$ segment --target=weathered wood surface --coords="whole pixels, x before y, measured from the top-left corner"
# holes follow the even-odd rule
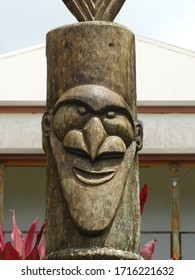
[[[47,111],[43,118],[43,145],[47,155],[48,166],[47,171],[46,233],[48,258],[59,259],[139,259],[140,218],[139,193],[139,181],[137,161],[137,151],[142,147],[142,125],[137,121],[135,75],[135,39],[133,33],[127,29],[114,23],[98,22],[85,22],[59,28],[47,33],[47,63],[48,67],[47,102]]]
[[[76,85],[89,84],[94,84],[105,86],[121,95],[130,107],[132,115],[136,116],[137,107],[136,109],[135,68],[135,41],[134,34],[128,29],[114,23],[96,22],[84,22],[58,28],[52,31],[47,34],[47,54],[48,76],[48,84],[47,109],[52,109],[60,97],[63,93]]]

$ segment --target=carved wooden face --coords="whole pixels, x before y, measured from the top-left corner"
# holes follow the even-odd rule
[[[85,234],[96,235],[100,234],[106,230],[114,219],[117,210],[120,205],[128,173],[136,151],[135,132],[134,124],[128,106],[121,96],[104,87],[87,85],[77,87],[64,94],[56,105],[52,115],[50,134],[50,141],[54,157],[57,165],[62,191],[72,219],[77,228]]]

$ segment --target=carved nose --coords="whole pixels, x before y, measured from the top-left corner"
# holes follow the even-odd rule
[[[83,132],[86,143],[88,147],[89,153],[90,156],[93,161],[95,160],[98,154],[98,152],[102,144],[106,138],[107,136],[107,134],[99,118],[95,117],[92,117],[85,126]]]

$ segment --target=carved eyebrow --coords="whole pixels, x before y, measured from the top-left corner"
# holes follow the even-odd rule
[[[87,103],[77,99],[73,100],[75,99],[70,99],[72,100],[65,100],[61,102],[60,102],[54,107],[53,111],[53,115],[55,115],[55,114],[59,109],[60,108],[66,105],[82,106],[86,108],[88,108],[86,109],[90,112],[93,112],[93,110]]]
[[[120,114],[125,115],[129,120],[129,118],[132,119],[130,112],[124,107],[115,105],[107,105],[103,107],[99,110],[95,112],[102,114],[112,111],[113,111]]]
[[[88,112],[95,115],[101,115],[111,111],[113,111],[119,114],[126,116],[127,118],[130,122],[133,128],[135,127],[134,122],[131,113],[125,107],[114,105],[107,105],[103,106],[98,110],[96,110],[91,106],[87,103],[81,100],[76,99],[73,99],[69,100],[64,100],[64,101],[57,104],[53,111],[53,115],[56,113],[58,109],[68,104],[71,105],[83,106],[83,107],[87,108]]]
[[[123,114],[129,118],[129,117],[132,119],[131,113],[125,107],[112,104],[102,106],[101,108],[97,110],[94,107],[96,106],[93,106],[84,101],[76,99],[73,99],[69,100],[64,100],[64,101],[57,104],[53,111],[53,113],[54,115],[59,108],[64,106],[68,104],[71,105],[71,104],[74,105],[86,107],[89,111],[100,114],[107,113],[105,112],[112,111],[117,112]]]
[[[121,115],[124,115],[129,120],[133,127],[134,127],[134,122],[130,112],[124,107],[119,106],[115,105],[108,105],[95,112],[97,114],[104,114],[112,111],[117,113]]]

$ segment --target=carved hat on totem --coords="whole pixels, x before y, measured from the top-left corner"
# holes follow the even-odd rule
[[[130,30],[123,26],[115,23],[107,22],[84,22],[61,27],[52,31],[47,34],[47,56],[48,62],[52,62],[52,69],[50,66],[48,73],[48,109],[53,109],[56,103],[61,99],[65,100],[66,93],[71,89],[81,85],[98,85],[109,89],[121,96],[128,105],[133,118],[136,118],[136,113],[135,58],[135,40],[134,35]],[[55,37],[53,35],[55,31]]]

